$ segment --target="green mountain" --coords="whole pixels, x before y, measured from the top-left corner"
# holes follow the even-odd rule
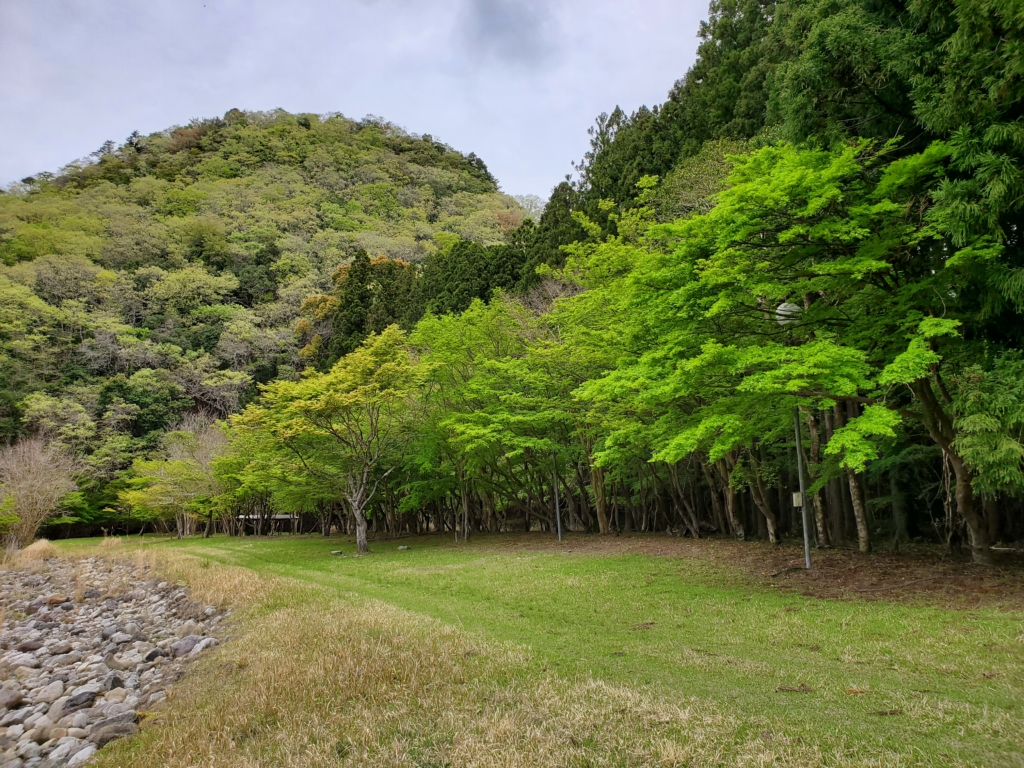
[[[224,416],[256,392],[256,383],[295,376],[306,364],[327,362],[381,323],[416,321],[431,298],[422,286],[423,265],[455,248],[493,249],[523,222],[526,213],[514,199],[502,193],[481,159],[456,151],[428,136],[416,136],[379,119],[230,111],[222,119],[202,120],[146,136],[134,133],[120,147],[109,141],[88,159],[22,181],[0,195],[0,440],[31,429],[62,433],[64,440],[82,443],[100,484],[153,445],[160,431],[197,407]],[[366,262],[360,304],[344,284],[353,258]],[[334,327],[346,338],[330,348]]]

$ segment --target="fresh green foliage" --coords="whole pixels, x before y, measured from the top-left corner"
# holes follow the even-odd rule
[[[844,539],[843,496],[847,496],[861,551],[871,550],[871,510],[863,476],[910,432],[939,448],[956,478],[947,501],[966,525],[975,559],[989,561],[995,511],[974,503],[975,490],[1017,496],[1022,452],[1013,395],[994,385],[950,391],[955,382],[978,380],[999,340],[985,344],[984,293],[992,288],[961,254],[985,243],[981,235],[954,252],[929,191],[937,186],[950,154],[941,143],[913,156],[865,140],[832,151],[778,143],[728,160],[733,169],[705,212],[693,211],[670,223],[657,223],[657,180],[643,179],[636,205],[622,211],[610,202],[601,207],[619,233],[602,237],[602,225],[577,211],[575,221],[593,240],[565,248],[565,269],[547,273],[561,296],[542,306],[504,296],[474,303],[460,316],[426,317],[409,339],[425,385],[408,393],[416,415],[407,449],[381,459],[398,472],[386,481],[405,520],[381,508],[389,528],[468,529],[471,515],[482,530],[559,525],[558,495],[568,505],[566,525],[574,529],[680,528],[695,537],[710,529],[746,537],[755,527],[777,542],[786,526],[782,486],[795,487],[791,459],[794,413],[805,413],[819,542]],[[631,512],[609,522],[608,481],[614,505],[627,504]],[[1019,516],[1003,513],[1006,530],[1016,530]],[[272,397],[293,397],[283,384]]]

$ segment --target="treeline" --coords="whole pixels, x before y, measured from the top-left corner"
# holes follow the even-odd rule
[[[666,531],[697,537],[713,533],[778,540],[799,529],[788,494],[798,489],[794,421],[800,427],[817,545],[854,545],[867,552],[880,536],[904,541],[911,535],[970,542],[976,560],[989,561],[991,542],[1020,536],[1024,360],[1017,351],[978,337],[977,315],[994,296],[983,288],[992,245],[973,239],[956,249],[930,221],[927,193],[950,159],[942,145],[897,160],[875,144],[861,143],[835,152],[774,145],[732,160],[733,169],[710,212],[658,225],[650,205],[620,213],[618,235],[570,248],[567,264],[548,287],[557,297],[547,309],[503,295],[458,315],[428,316],[408,335],[392,325],[321,374],[265,387],[260,401],[228,421],[229,452],[214,465],[225,509],[249,509],[256,498],[269,510],[316,515],[354,529],[364,548],[367,524],[390,532],[554,529],[559,498],[567,529],[581,531]]]

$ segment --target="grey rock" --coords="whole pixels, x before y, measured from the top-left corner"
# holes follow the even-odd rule
[[[65,706],[65,712],[69,712],[86,707],[91,706],[98,694],[98,691],[86,690],[75,694],[69,698]]]
[[[41,753],[39,745],[32,741],[24,740],[19,743],[16,752],[16,754],[23,759],[28,760],[39,757]]]
[[[44,714],[39,717],[33,725],[33,730],[36,732],[34,738],[37,743],[42,743],[49,739],[49,731],[54,725],[53,721]]]
[[[88,739],[101,747],[114,740],[128,736],[133,735],[138,732],[138,727],[133,723],[122,723],[94,729]]]
[[[74,741],[70,741],[63,744],[59,744],[49,755],[49,759],[56,761],[62,760],[69,755],[74,747],[75,743]]]
[[[116,674],[112,674],[105,678],[103,687],[106,692],[117,688],[124,688],[124,682],[122,678]]]
[[[97,749],[96,745],[89,745],[74,753],[67,763],[68,766],[77,766],[83,764],[93,756]]]
[[[64,682],[57,680],[44,687],[35,697],[36,702],[52,703],[61,697],[64,692]]]
[[[41,666],[40,662],[35,656],[25,653],[13,653],[4,657],[4,661],[12,668],[23,667],[27,667],[35,670]]]
[[[191,634],[171,644],[170,648],[172,657],[177,658],[185,655],[191,652],[193,648],[204,639],[201,635]]]
[[[27,708],[17,709],[9,712],[2,718],[0,718],[0,727],[5,726],[17,725],[22,723],[32,714],[33,710],[26,707]]]
[[[188,655],[193,656],[209,648],[215,647],[218,643],[217,638],[207,637],[193,647]]]
[[[189,657],[216,646],[220,641],[209,633],[229,612],[192,600],[187,587],[153,581],[151,573],[127,563],[94,558],[71,563],[58,559],[43,564],[33,590],[26,575],[15,570],[0,571],[0,592],[17,617],[0,626],[0,666],[9,679],[0,682],[0,768],[17,759],[26,768],[48,768],[84,764],[103,743],[137,732],[137,710],[157,705],[167,697],[167,688],[184,674]],[[67,585],[84,576],[90,589],[80,603],[67,600]]]
[[[48,717],[55,722],[60,721],[64,715],[64,711],[67,700],[68,697],[61,697],[52,703],[47,712]]]
[[[17,690],[0,689],[0,709],[15,709],[23,702],[23,696],[21,692]]]

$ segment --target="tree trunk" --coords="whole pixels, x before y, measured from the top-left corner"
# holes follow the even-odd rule
[[[469,541],[469,515],[468,492],[464,475],[460,470],[463,475],[460,487],[462,514],[462,518],[463,537],[465,541]]]
[[[961,458],[950,451],[948,455],[954,471],[956,482],[955,496],[957,504],[957,510],[967,526],[971,541],[972,557],[974,562],[985,565],[994,565],[994,559],[990,548],[991,544],[987,527],[977,512],[974,501],[973,482],[970,472]]]
[[[758,461],[755,457],[753,451],[748,451],[753,477],[747,479],[753,500],[760,512],[765,524],[767,536],[772,544],[780,544],[776,517],[771,507],[767,489],[760,474]],[[759,532],[762,526],[759,518]]]
[[[365,471],[361,476],[349,477],[347,499],[352,519],[355,525],[357,550],[361,554],[367,554],[369,550],[367,536],[367,519],[365,513],[365,508],[372,494],[367,494],[367,477],[369,473]]]
[[[859,550],[863,553],[871,552],[870,533],[868,523],[866,506],[863,491],[859,477],[852,468],[847,468],[847,473],[854,516],[857,532]]]
[[[846,535],[844,495],[841,482],[838,477],[832,477],[826,486],[826,496],[828,513],[831,520],[830,540],[833,546],[844,546],[848,539]],[[825,409],[823,413],[826,443],[831,440],[835,430],[835,425],[833,415],[833,409]]]
[[[591,484],[594,492],[596,512],[598,521],[599,533],[603,534],[607,534],[611,533],[611,527],[609,521],[603,471],[603,469],[593,464],[591,459]]]
[[[821,449],[820,425],[812,410],[808,410],[805,415],[809,431],[810,443],[810,453],[808,458],[807,467],[813,484],[816,479],[817,472],[820,465]],[[811,500],[814,512],[819,548],[826,548],[830,546],[830,539],[821,491],[819,490],[812,495]]]
[[[357,551],[361,554],[365,554],[369,552],[367,537],[367,531],[368,527],[366,518],[363,509],[356,509],[354,513],[356,524],[356,533]]]
[[[919,379],[910,386],[922,407],[922,422],[934,441],[943,450],[953,469],[956,481],[955,495],[958,513],[966,524],[971,538],[972,557],[975,563],[990,565],[994,562],[990,547],[989,532],[974,505],[973,482],[970,470],[952,447],[957,433],[952,421],[932,389],[932,380]],[[933,376],[948,405],[949,397],[941,383],[940,373],[936,370]]]
[[[700,538],[699,523],[695,511],[685,497],[685,493],[679,478],[679,468],[678,463],[668,465],[672,485],[671,489],[677,498],[676,506],[682,509],[680,516],[684,523],[685,527],[689,529],[693,538]]]
[[[583,525],[588,532],[592,532],[594,521],[590,513],[589,497],[586,491],[586,480],[582,462],[578,462],[576,466],[577,483],[580,490],[580,495],[579,514]]]
[[[998,500],[992,496],[984,498],[983,505],[990,543],[995,543],[999,541],[1001,536],[1001,525],[1000,510]]]
[[[701,468],[710,491],[712,508],[712,512],[715,519],[715,523],[721,533],[725,534],[729,534],[727,519],[723,516],[722,505],[722,501],[715,486],[714,479],[707,464],[702,461],[699,461]]]
[[[730,475],[734,461],[723,458],[715,462],[715,466],[722,484],[725,512],[730,525],[736,538],[740,540],[745,540],[745,529],[736,512],[736,495],[730,484]]]

